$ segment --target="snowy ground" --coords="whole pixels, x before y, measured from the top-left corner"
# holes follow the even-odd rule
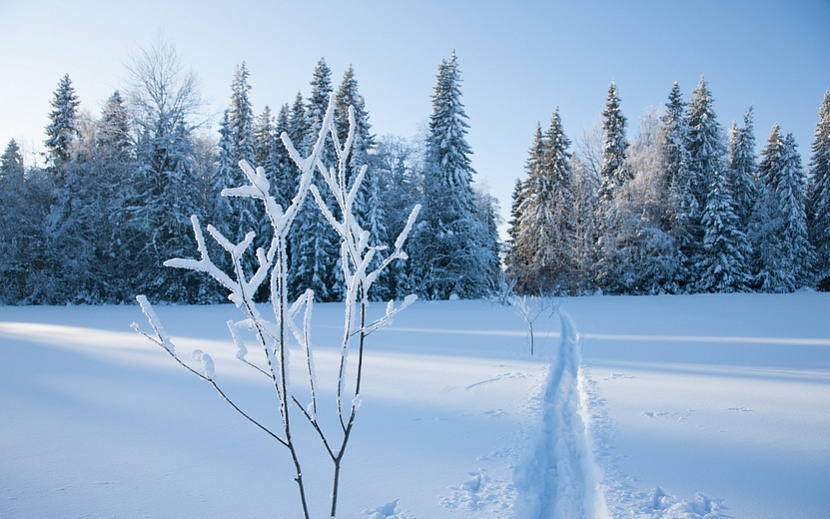
[[[557,315],[537,321],[537,356],[530,357],[522,321],[510,309],[486,302],[418,302],[370,340],[361,414],[345,461],[339,518],[451,518],[496,517],[532,519],[595,517],[644,518],[827,518],[830,504],[830,295],[800,292],[789,295],[576,298],[563,300],[564,321]],[[176,366],[165,352],[129,330],[130,322],[145,323],[138,307],[0,307],[0,518],[300,517],[290,463],[283,448],[228,408],[210,386]],[[222,385],[265,422],[276,423],[273,396],[254,372],[234,359],[225,321],[239,316],[231,305],[207,307],[161,307],[156,310],[182,350],[202,349],[213,353]],[[319,379],[332,379],[335,368],[333,344],[341,317],[338,305],[316,305],[314,334]],[[310,479],[314,514],[323,518],[328,467],[312,437],[306,434],[304,477]],[[331,399],[333,383],[323,389]]]

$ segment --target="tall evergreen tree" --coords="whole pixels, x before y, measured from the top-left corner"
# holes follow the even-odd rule
[[[251,88],[248,82],[249,73],[245,62],[235,67],[231,88],[230,106],[226,111],[220,129],[220,154],[217,172],[219,190],[243,185],[247,182],[238,164],[241,160],[245,160],[255,167],[254,115],[249,96]],[[258,230],[262,217],[261,209],[251,200],[244,199],[231,202],[225,200],[220,205],[222,213],[216,224],[222,232],[232,240],[239,241],[251,230]],[[254,266],[252,260],[248,268]]]
[[[693,92],[688,108],[689,135],[688,146],[690,158],[691,190],[701,211],[699,221],[692,223],[693,262],[691,276],[699,291],[744,290],[749,257],[748,242],[740,228],[730,181],[726,171],[726,146],[723,130],[715,115],[713,98],[703,75],[697,87]],[[711,277],[717,268],[725,269],[715,278]],[[717,254],[728,254],[728,256],[716,257]],[[709,203],[709,195],[716,197]]]
[[[0,279],[4,280],[0,285],[0,304],[26,304],[53,303],[57,301],[49,299],[54,285],[50,284],[47,260],[49,255],[46,231],[46,222],[53,200],[53,178],[33,169],[26,174],[20,149],[15,141],[11,139],[0,159]]]
[[[275,134],[274,119],[270,107],[266,105],[263,111],[257,119],[253,127],[253,134],[254,150],[253,159],[255,164],[259,166],[264,166],[268,160],[269,156],[273,150],[273,141],[279,136]]]
[[[701,219],[701,226],[704,232],[702,246],[697,259],[696,271],[700,274],[696,289],[701,292],[734,292],[747,290],[751,282],[749,267],[749,246],[745,233],[738,228],[738,216],[735,211],[735,205],[728,177],[724,168],[716,168],[709,177],[709,186],[706,196],[706,202]]]
[[[606,107],[602,114],[603,120],[603,143],[601,165],[601,183],[599,193],[601,201],[605,203],[613,199],[616,190],[633,178],[625,163],[627,149],[629,145],[627,140],[625,131],[627,120],[622,113],[616,85],[613,80],[609,87],[606,100]]]
[[[516,291],[527,294],[553,294],[572,293],[577,285],[572,253],[573,247],[574,222],[573,175],[571,168],[570,142],[564,133],[557,107],[553,114],[549,128],[543,136],[538,125],[526,167],[528,177],[517,189],[514,195],[517,201],[516,206],[515,240],[510,255],[511,272],[516,282]]]
[[[49,116],[51,122],[46,128],[47,139],[45,143],[48,154],[48,162],[60,177],[61,166],[70,159],[72,150],[72,142],[80,136],[76,126],[77,110],[79,101],[69,76],[67,73],[60,81],[51,102],[53,109]]]
[[[349,128],[348,108],[352,107],[356,127],[354,135],[354,144],[347,160],[347,172],[346,185],[351,186],[361,167],[367,166],[366,179],[357,195],[355,214],[364,228],[369,229],[368,223],[372,222],[379,223],[383,216],[370,214],[383,208],[379,206],[373,207],[368,202],[369,191],[377,188],[376,172],[369,153],[376,146],[375,137],[371,132],[371,126],[363,97],[358,90],[358,84],[351,65],[344,74],[341,84],[335,96],[335,121],[340,141],[345,142]],[[375,234],[373,230],[372,235],[374,240],[381,240],[376,243],[386,243],[386,235]]]
[[[757,197],[757,182],[758,178],[757,163],[755,156],[755,140],[753,128],[753,109],[751,106],[746,113],[743,127],[739,128],[733,123],[728,150],[729,164],[728,170],[734,198],[740,229],[746,233],[754,204]]]
[[[698,86],[692,93],[692,99],[688,107],[688,114],[689,136],[688,145],[690,162],[689,167],[692,177],[692,191],[696,199],[698,207],[703,211],[706,205],[707,193],[712,183],[713,178],[722,174],[725,166],[726,149],[723,131],[714,111],[714,101],[704,77],[702,75]]]
[[[290,237],[291,258],[292,264],[289,282],[292,297],[297,297],[307,289],[313,289],[317,301],[336,301],[341,297],[342,287],[342,271],[338,266],[340,254],[336,235],[325,219],[313,198],[307,196],[301,208]],[[331,78],[331,71],[323,58],[316,65],[311,83],[311,92],[303,111],[305,118],[304,132],[302,136],[304,148],[311,149],[322,125],[332,89]],[[334,167],[336,159],[332,144],[328,140],[320,159],[326,167]],[[322,180],[318,173],[313,180],[319,187],[325,199],[331,191],[321,185]],[[333,209],[334,202],[327,200],[329,207]],[[300,122],[295,120],[292,125]]]
[[[533,251],[527,240],[525,211],[530,201],[530,185],[531,179],[541,177],[544,163],[545,145],[541,125],[537,123],[532,144],[528,152],[528,157],[525,163],[525,172],[526,176],[523,180],[517,177],[512,194],[511,215],[510,226],[508,231],[509,239],[507,254],[505,260],[507,274],[511,281],[522,290],[524,285],[531,286],[530,273],[534,266]]]
[[[813,249],[808,240],[805,207],[806,180],[799,155],[792,135],[782,136],[778,124],[774,124],[763,152],[759,168],[763,191],[755,218],[756,282],[761,291],[789,292],[808,284],[813,258]]]
[[[830,90],[826,90],[819,112],[819,119],[815,131],[810,164],[810,175],[808,195],[809,238],[816,252],[815,270],[819,288],[826,291],[830,291]]]
[[[271,141],[271,148],[267,156],[265,168],[271,180],[277,202],[284,208],[288,206],[296,193],[299,174],[294,163],[291,159],[281,137],[282,133],[290,133],[291,119],[289,104],[284,104],[280,109],[275,122],[274,131],[275,138]]]
[[[445,299],[450,297],[473,298],[485,296],[493,290],[497,273],[491,271],[493,247],[490,241],[487,223],[481,221],[475,207],[472,185],[474,171],[470,158],[472,151],[465,137],[469,126],[461,99],[461,76],[454,50],[450,58],[442,60],[438,71],[437,82],[432,99],[433,112],[430,119],[426,150],[424,182],[424,208],[421,221],[416,226],[412,240],[413,260],[420,286],[419,293],[429,299]]]
[[[233,80],[231,84],[231,101],[228,114],[229,122],[230,136],[235,156],[239,160],[246,160],[253,166],[257,165],[255,160],[254,115],[249,94],[251,87],[248,81],[249,74],[245,61],[240,65],[236,66]],[[243,183],[244,177],[240,170],[238,174],[238,180]]]
[[[667,203],[666,221],[663,226],[672,238],[681,255],[681,263],[677,272],[676,281],[679,291],[687,291],[691,269],[691,258],[696,254],[695,227],[699,222],[701,209],[693,191],[693,174],[689,149],[690,130],[686,112],[687,106],[683,100],[678,83],[675,80],[666,105],[666,111],[662,118],[663,128],[661,141],[666,173]]]
[[[98,125],[96,135],[98,152],[104,153],[115,158],[124,159],[128,156],[131,148],[130,129],[130,119],[124,100],[119,91],[115,91],[105,102]]]

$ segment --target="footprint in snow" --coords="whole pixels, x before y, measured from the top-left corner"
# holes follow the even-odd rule
[[[406,512],[401,511],[398,505],[400,499],[395,499],[394,501],[385,504],[371,510],[364,510],[364,514],[368,516],[367,519],[414,519],[414,516]]]
[[[604,378],[604,380],[630,379],[637,378],[634,375],[626,373],[611,373],[610,375]]]
[[[480,472],[468,472],[469,478],[458,486],[450,487],[448,495],[440,497],[439,503],[446,508],[452,510],[491,511],[497,513],[506,513],[511,510],[516,498],[516,490],[512,483],[501,479],[493,480],[488,476]]]
[[[493,409],[483,412],[482,414],[486,416],[495,417],[499,417],[504,415],[507,413],[502,409]]]
[[[670,412],[664,411],[649,411],[641,413],[642,416],[645,416],[651,418],[661,417],[670,415]]]

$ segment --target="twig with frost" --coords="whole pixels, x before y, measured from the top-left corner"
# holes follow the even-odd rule
[[[253,169],[244,159],[239,164],[248,181],[248,185],[222,190],[223,196],[251,198],[262,202],[273,233],[270,246],[255,250],[257,266],[252,274],[244,271],[242,257],[248,253],[256,234],[250,231],[240,243],[233,243],[212,226],[207,226],[208,233],[230,258],[230,271],[223,270],[210,257],[200,222],[196,216],[191,217],[199,258],[172,259],[165,262],[166,266],[202,272],[212,277],[229,291],[228,298],[246,315],[240,322],[229,321],[228,326],[237,350],[236,358],[270,379],[278,398],[282,431],[277,435],[238,407],[217,384],[212,357],[199,349],[191,357],[202,365],[202,371],[196,370],[178,356],[171,340],[146,298],[137,296],[154,334],[144,333],[135,323],[135,329],[166,350],[180,365],[207,382],[239,413],[274,438],[289,451],[296,473],[295,478],[305,519],[310,518],[299,452],[293,438],[294,430],[291,408],[297,409],[319,437],[333,464],[332,489],[330,496],[330,517],[335,518],[342,462],[360,404],[365,337],[390,322],[394,316],[413,302],[417,297],[410,296],[397,306],[391,300],[381,317],[367,323],[368,292],[383,270],[396,260],[408,258],[402,248],[421,207],[416,205],[390,253],[376,262],[375,257],[387,251],[387,246],[370,246],[370,233],[362,228],[354,216],[353,205],[367,169],[362,168],[350,187],[346,183],[347,160],[353,144],[356,127],[353,110],[349,108],[349,133],[344,143],[340,143],[334,123],[334,97],[330,96],[329,105],[312,152],[306,158],[300,155],[285,132],[280,137],[301,172],[297,193],[285,209],[271,195],[271,186],[262,168]],[[339,346],[340,362],[337,383],[336,410],[339,429],[326,432],[318,420],[318,387],[310,332],[314,297],[313,291],[308,290],[290,305],[287,298],[287,241],[291,226],[309,191],[322,213],[341,238],[341,261],[346,289],[344,301],[344,327]],[[289,342],[292,338],[304,353],[310,401],[304,406],[296,396],[289,381]],[[247,360],[248,347],[239,332],[240,328],[252,332],[267,361],[267,370]],[[267,319],[254,304],[253,296],[267,280],[269,285],[274,320]],[[337,206],[338,219],[311,181],[314,171],[319,171]],[[334,145],[338,161],[337,167],[326,167],[321,158],[323,148],[329,135]],[[357,368],[348,381],[347,362],[353,338],[358,339]],[[298,325],[295,320],[302,311],[302,324]],[[350,398],[346,401],[347,385]]]
[[[522,318],[528,330],[528,334],[530,345],[530,354],[533,355],[535,351],[534,323],[542,313],[550,309],[550,315],[553,315],[558,309],[561,303],[554,303],[551,299],[541,296],[520,296],[511,295],[509,299],[514,308],[515,312]]]

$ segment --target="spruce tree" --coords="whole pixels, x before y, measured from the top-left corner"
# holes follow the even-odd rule
[[[253,159],[255,164],[259,166],[264,166],[268,160],[273,148],[273,141],[279,136],[275,134],[274,119],[270,107],[266,105],[263,111],[257,119],[253,127],[253,134],[254,150]]]
[[[697,259],[696,270],[699,274],[697,292],[736,292],[745,291],[749,288],[751,280],[749,269],[749,246],[745,233],[738,228],[738,216],[735,211],[735,205],[725,168],[720,168],[712,171],[706,196],[706,202],[701,219],[701,226],[704,234],[701,249]]]
[[[70,159],[72,150],[72,142],[80,136],[76,126],[77,110],[79,101],[69,76],[67,73],[60,81],[51,102],[53,109],[49,116],[51,122],[46,128],[47,139],[45,143],[48,153],[47,158],[50,165],[60,178],[61,174],[61,167]]]
[[[486,222],[482,222],[476,210],[472,185],[474,172],[470,157],[472,151],[465,137],[469,126],[461,99],[461,76],[454,50],[449,59],[444,59],[440,65],[432,101],[433,111],[430,118],[426,150],[424,181],[424,208],[421,219],[414,230],[412,246],[412,257],[422,296],[429,299],[446,299],[451,297],[470,298],[483,297],[493,291],[497,272],[491,271],[493,247]]]
[[[280,205],[285,208],[289,205],[296,191],[299,174],[281,138],[282,133],[288,134],[290,130],[290,109],[287,103],[280,108],[274,126],[274,138],[264,166],[275,191],[273,194]]]
[[[755,140],[753,128],[753,108],[750,107],[745,114],[743,127],[739,128],[733,123],[728,151],[729,161],[729,166],[728,170],[739,223],[739,228],[746,233],[748,228],[754,204],[757,197],[757,183],[758,179],[757,162],[755,156]]]
[[[52,177],[34,169],[25,174],[21,150],[13,138],[0,157],[0,280],[0,304],[32,304],[56,302],[48,298],[54,286],[50,286],[47,259],[48,254],[46,223],[53,197]]]
[[[244,60],[241,65],[237,65],[234,72],[234,76],[231,86],[231,103],[228,111],[230,136],[235,156],[238,160],[246,160],[253,166],[257,165],[255,159],[254,116],[249,94],[251,87],[248,81],[249,73]],[[244,180],[241,170],[237,167],[238,172],[237,177],[240,183]],[[232,185],[240,185],[236,183]]]
[[[726,172],[726,147],[724,133],[714,110],[714,101],[705,79],[702,75],[699,84],[693,92],[688,108],[689,137],[688,141],[690,182],[690,189],[700,210],[699,219],[691,222],[692,286],[701,291],[717,291],[732,284],[731,290],[743,290],[744,274],[738,274],[749,269],[748,263],[739,268],[738,261],[748,261],[748,242],[744,240],[733,241],[732,246],[722,249],[718,244],[735,232],[741,234],[732,191],[732,187]],[[721,278],[715,279],[708,278],[719,265],[730,265]],[[728,250],[732,256],[719,258],[711,256]],[[710,194],[717,198],[710,204],[708,200]]]
[[[96,134],[97,140],[96,144],[98,153],[103,153],[114,160],[124,160],[129,159],[131,153],[130,126],[129,115],[124,100],[119,91],[115,91],[107,100],[102,111]]]
[[[678,83],[674,82],[666,105],[666,111],[662,119],[663,129],[661,138],[666,171],[667,203],[666,221],[664,227],[672,238],[681,255],[681,263],[677,272],[676,281],[680,291],[687,291],[691,269],[691,259],[696,253],[697,249],[694,240],[694,229],[700,218],[700,207],[692,189],[693,184],[689,146],[690,131],[686,112],[687,106],[683,100]]]
[[[789,247],[789,258],[794,271],[795,289],[802,288],[811,284],[815,260],[815,249],[809,241],[806,214],[806,198],[807,180],[801,157],[793,133],[788,133],[784,140],[784,151],[782,175],[776,186],[785,222],[785,233]]]
[[[526,294],[555,294],[572,293],[577,285],[572,255],[574,229],[573,224],[573,174],[571,168],[570,142],[563,131],[557,107],[552,116],[550,125],[543,137],[538,126],[526,166],[528,178],[516,187],[514,204],[515,222],[512,234],[516,237],[510,255],[511,272],[518,292]]]
[[[606,203],[613,199],[616,191],[629,180],[633,178],[625,163],[627,149],[629,145],[626,136],[625,130],[627,121],[621,110],[616,84],[612,81],[609,87],[606,100],[606,107],[602,114],[603,120],[603,143],[601,165],[601,182],[599,193],[602,203]]]
[[[810,163],[810,176],[808,192],[808,198],[809,236],[816,253],[815,262],[815,271],[819,289],[830,292],[830,90],[826,90],[819,112],[819,120],[816,126]]]
[[[369,192],[373,189],[377,189],[376,171],[368,153],[376,146],[375,137],[371,132],[371,126],[363,97],[358,90],[358,84],[351,65],[344,74],[341,84],[335,96],[335,121],[340,141],[345,142],[349,127],[348,108],[352,107],[356,127],[354,137],[354,143],[347,160],[347,176],[345,180],[347,186],[351,186],[361,167],[367,166],[366,179],[357,195],[355,213],[361,226],[372,231],[373,239],[380,240],[376,243],[386,243],[386,236],[375,233],[368,224],[373,221],[377,224],[383,217],[372,212],[383,210],[380,205],[373,207],[368,202]]]
[[[532,244],[528,242],[528,238],[536,238],[524,232],[527,228],[525,224],[525,210],[530,202],[531,197],[529,195],[531,179],[541,176],[544,160],[545,148],[541,124],[537,123],[532,144],[528,152],[528,157],[525,163],[525,179],[516,179],[512,194],[511,219],[508,234],[510,238],[505,261],[507,274],[518,290],[523,291],[523,287],[531,285],[531,270],[533,269]]]
[[[808,240],[805,207],[806,181],[800,158],[792,135],[782,136],[777,122],[773,127],[763,152],[759,168],[762,190],[754,221],[756,283],[760,290],[771,292],[790,292],[809,283],[813,257],[813,249]]]
[[[289,285],[291,289],[291,297],[297,297],[308,289],[314,290],[316,301],[335,301],[340,299],[342,291],[342,269],[338,267],[340,255],[336,234],[327,222],[313,198],[307,196],[300,210],[290,237],[291,261]],[[331,71],[324,59],[320,59],[314,71],[311,86],[311,92],[302,112],[305,118],[302,137],[304,143],[303,147],[309,149],[313,146],[312,140],[319,133],[332,91]],[[329,140],[321,155],[321,160],[326,167],[335,167],[335,152]],[[313,178],[325,198],[331,190],[321,185],[322,180],[317,172]],[[334,202],[328,199],[327,205],[334,211]],[[292,126],[299,125],[302,121],[293,121]],[[298,107],[294,113],[301,113]]]
[[[697,87],[692,93],[692,99],[688,107],[689,138],[688,143],[692,190],[696,199],[698,207],[703,211],[706,204],[707,193],[712,183],[713,178],[722,174],[725,163],[726,152],[722,127],[717,120],[713,105],[714,100],[703,75]]]

